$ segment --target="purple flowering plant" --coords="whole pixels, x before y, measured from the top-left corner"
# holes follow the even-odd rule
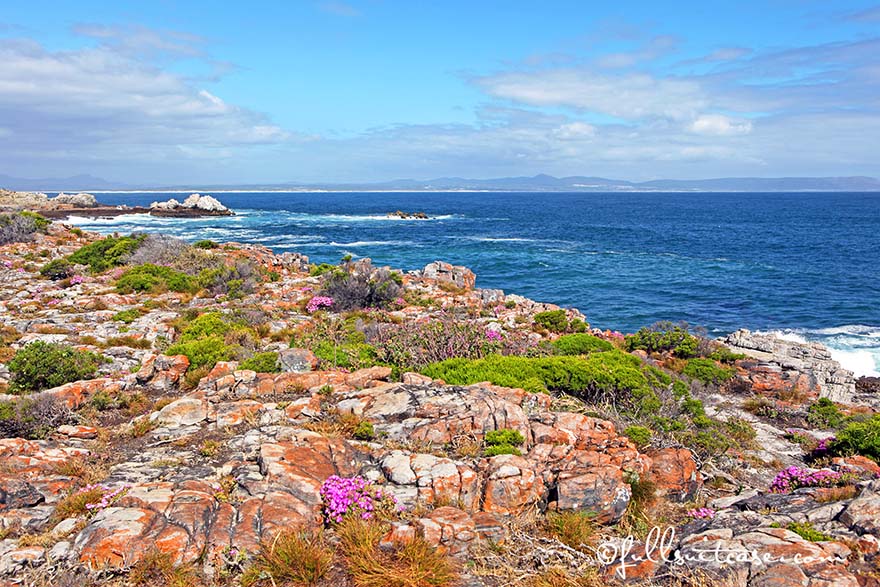
[[[383,517],[395,511],[402,511],[403,508],[399,506],[396,497],[371,484],[368,480],[360,476],[348,477],[341,477],[334,475],[327,478],[322,485],[320,492],[324,505],[322,511],[326,522],[340,522],[347,516],[357,516],[365,520],[374,518],[377,514]]]
[[[86,503],[84,507],[88,510],[94,512],[100,511],[114,504],[132,485],[125,483],[114,488],[105,484],[90,484],[80,489],[77,493],[80,494],[94,492],[98,489],[101,493],[100,498],[95,502]]]
[[[770,491],[774,493],[787,493],[796,489],[806,487],[832,487],[844,484],[849,480],[849,476],[839,472],[827,469],[813,470],[796,466],[791,466],[784,469],[777,474],[770,486]]]
[[[685,514],[694,519],[713,519],[716,515],[716,510],[708,507],[702,507],[687,511]]]
[[[325,296],[313,296],[306,305],[306,309],[309,313],[313,313],[323,308],[328,308],[332,307],[334,302],[333,298]]]

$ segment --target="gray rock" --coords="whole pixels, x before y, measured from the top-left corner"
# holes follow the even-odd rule
[[[279,350],[279,361],[282,372],[287,372],[300,373],[312,371],[315,360],[314,355],[309,351],[305,349],[294,348]]]

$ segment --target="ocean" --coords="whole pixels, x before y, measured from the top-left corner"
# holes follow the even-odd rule
[[[790,339],[819,341],[829,346],[837,359],[858,375],[877,375],[880,370],[880,193],[532,193],[454,192],[447,193],[213,192],[214,196],[236,212],[236,216],[195,219],[154,218],[147,215],[130,215],[109,219],[71,218],[71,224],[103,233],[145,231],[175,235],[191,241],[202,239],[259,243],[280,252],[295,251],[308,255],[313,262],[338,262],[342,256],[370,257],[377,264],[412,270],[438,259],[470,267],[477,275],[477,287],[494,288],[581,310],[593,326],[629,332],[661,320],[685,321],[716,336],[741,328],[777,332]],[[102,204],[144,205],[187,193],[96,193]],[[385,216],[397,210],[428,213],[430,220],[405,220]]]

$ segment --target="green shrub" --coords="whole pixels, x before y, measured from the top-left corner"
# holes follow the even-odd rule
[[[258,353],[251,357],[240,363],[239,369],[253,370],[259,373],[276,373],[280,371],[280,367],[278,363],[278,352],[264,352]]]
[[[499,445],[490,445],[485,448],[484,453],[485,457],[490,457],[507,454],[519,456],[522,454],[519,448],[508,444],[501,444]]]
[[[650,444],[653,434],[649,428],[639,425],[629,425],[624,431],[624,435],[634,442],[638,448],[643,448]]]
[[[187,342],[213,336],[218,336],[223,337],[235,327],[226,321],[221,313],[217,312],[207,312],[196,317],[183,329],[179,340],[182,342]]]
[[[617,350],[590,353],[587,357],[527,357],[491,355],[479,360],[452,359],[430,365],[421,372],[435,379],[442,379],[451,385],[468,385],[483,381],[508,387],[522,387],[528,382],[532,385],[536,379],[549,389],[563,392],[593,401],[603,401],[620,405],[635,413],[657,411],[662,406],[643,370],[643,364],[638,358]]]
[[[828,541],[833,540],[833,538],[815,529],[810,522],[792,522],[786,525],[786,529],[795,533],[807,541],[814,542]]]
[[[315,356],[330,366],[346,369],[357,369],[369,367],[375,364],[377,357],[376,348],[366,343],[352,342],[345,342],[338,344],[328,341],[322,341],[312,348]]]
[[[134,252],[147,236],[145,235],[118,237],[110,236],[84,246],[69,256],[68,260],[72,263],[77,264],[88,265],[94,273],[100,273],[112,267],[124,264],[125,258]]]
[[[597,351],[609,351],[613,349],[613,345],[609,342],[589,334],[581,333],[563,335],[551,343],[554,353],[558,355],[582,355],[591,353]]]
[[[200,249],[215,249],[219,247],[219,244],[212,240],[204,239],[194,242],[193,246]]]
[[[184,292],[195,293],[199,289],[194,279],[186,274],[167,267],[147,263],[133,267],[125,271],[116,282],[116,289],[121,293],[145,292],[154,293],[168,290],[176,292]]]
[[[749,358],[746,354],[733,353],[728,347],[723,346],[718,348],[708,355],[708,358],[727,364],[733,364],[735,361]]]
[[[642,350],[649,352],[671,352],[678,357],[685,358],[696,356],[699,344],[699,340],[688,332],[687,327],[683,325],[675,325],[669,322],[661,322],[649,327],[643,328],[634,334],[629,335],[625,337],[627,351]]]
[[[514,429],[501,429],[486,431],[484,439],[485,443],[490,446],[495,445],[507,444],[512,445],[520,445],[524,443],[525,439],[519,431]]]
[[[375,433],[373,424],[368,421],[364,420],[359,422],[352,434],[353,438],[357,440],[368,441],[374,438]]]
[[[74,268],[72,263],[66,259],[62,258],[63,259],[56,259],[46,264],[40,269],[40,274],[44,277],[56,281],[62,280],[72,276]]]
[[[534,315],[534,322],[552,332],[561,333],[568,330],[569,324],[565,311],[561,309],[541,312]]]
[[[817,402],[808,407],[807,421],[811,426],[825,428],[838,428],[844,423],[845,417],[831,400],[827,398],[820,398]]]
[[[142,312],[136,308],[120,311],[113,315],[112,320],[122,322],[127,324],[131,323],[142,315]]]
[[[10,391],[17,393],[27,393],[51,388],[74,381],[93,378],[103,360],[101,355],[85,351],[80,351],[65,344],[35,341],[20,349],[8,363],[8,367],[11,374]]]
[[[32,222],[36,231],[45,232],[51,223],[51,221],[38,213],[31,211],[21,211],[17,214],[24,218],[30,219]]]
[[[841,431],[837,434],[837,438],[829,447],[834,454],[855,454],[862,455],[880,463],[880,414],[875,414],[871,419],[860,422],[851,422]]]
[[[336,266],[326,263],[322,263],[318,265],[312,264],[309,267],[309,276],[320,276],[336,269]]]
[[[218,336],[212,336],[202,339],[176,343],[163,352],[167,355],[184,355],[188,357],[191,370],[203,367],[211,368],[219,361],[231,361],[237,356],[239,349],[226,344],[223,338]]]
[[[731,379],[734,375],[735,370],[731,367],[720,367],[714,360],[705,358],[694,358],[688,360],[683,370],[683,374],[693,379],[696,379],[707,384],[717,384]]]

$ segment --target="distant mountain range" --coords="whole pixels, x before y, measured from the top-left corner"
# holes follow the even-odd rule
[[[79,175],[67,178],[37,179],[24,179],[0,175],[0,188],[36,191],[128,190],[167,191],[179,190],[274,191],[292,190],[297,191],[323,190],[330,191],[481,191],[600,192],[692,191],[697,192],[770,192],[803,191],[880,191],[880,179],[862,176],[840,177],[731,178],[724,178],[693,180],[658,180],[635,182],[597,177],[575,176],[560,178],[541,174],[530,177],[516,177],[485,179],[471,179],[452,177],[423,180],[403,179],[373,183],[305,183],[291,182],[276,184],[197,184],[166,186],[140,186],[120,184],[89,175]]]

